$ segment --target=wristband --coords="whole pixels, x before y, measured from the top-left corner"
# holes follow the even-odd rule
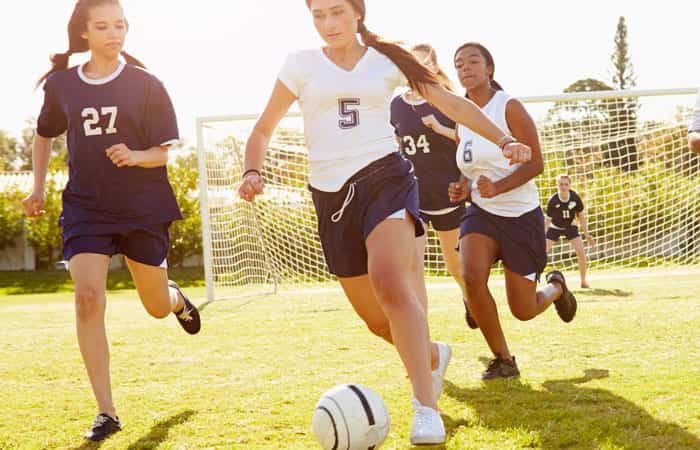
[[[507,144],[518,142],[517,141],[514,137],[513,137],[509,135],[504,135],[499,141],[497,145],[500,148],[502,152]]]
[[[241,179],[244,179],[248,174],[253,173],[257,174],[258,176],[262,178],[262,175],[260,171],[256,169],[249,169],[245,171],[242,176]]]

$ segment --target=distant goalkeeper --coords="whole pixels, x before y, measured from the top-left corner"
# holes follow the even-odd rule
[[[579,195],[571,189],[571,178],[567,175],[559,175],[557,179],[558,185],[558,192],[552,196],[548,202],[545,221],[547,253],[550,254],[553,245],[564,235],[577,254],[582,289],[590,287],[586,279],[587,263],[582,237],[585,238],[591,247],[595,247],[595,241],[588,231],[588,226],[584,210],[584,205]],[[582,234],[579,233],[579,228],[572,223],[576,219],[581,228]]]

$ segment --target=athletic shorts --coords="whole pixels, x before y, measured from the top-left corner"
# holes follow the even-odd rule
[[[580,236],[578,228],[576,225],[572,225],[564,229],[549,227],[546,233],[546,237],[547,239],[555,242],[559,240],[561,236],[565,236],[567,240],[571,240],[576,238]]]
[[[117,254],[121,254],[137,262],[151,266],[167,268],[167,257],[170,245],[168,228],[170,223],[148,225],[124,224],[107,224],[79,223],[66,226],[62,229],[63,252],[64,259],[69,261],[73,256],[84,253],[92,253],[110,256]]]
[[[318,230],[329,272],[341,278],[360,276],[368,273],[366,240],[375,227],[390,216],[406,218],[406,213],[413,218],[416,236],[424,235],[424,228],[420,218],[418,185],[411,163],[396,152],[388,155],[368,165],[351,177],[338,192],[321,191],[309,186],[318,220]]]
[[[505,217],[492,214],[480,208],[472,203],[466,213],[460,227],[460,239],[466,235],[472,233],[482,234],[490,237],[498,243],[500,251],[496,261],[502,260],[505,267],[509,270],[537,282],[547,263],[546,243],[543,231],[544,225],[544,215],[539,207],[518,217]]]
[[[423,211],[420,211],[421,219],[426,226],[432,224],[433,228],[438,231],[448,231],[456,229],[460,227],[461,220],[466,212],[466,207],[463,205],[459,205],[455,210],[444,214],[430,214]]]

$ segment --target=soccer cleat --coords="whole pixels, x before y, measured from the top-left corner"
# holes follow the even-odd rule
[[[547,283],[558,283],[561,287],[563,291],[559,299],[554,301],[557,312],[561,319],[565,322],[571,322],[575,317],[577,309],[577,302],[575,296],[568,289],[563,274],[559,271],[554,270],[548,273],[546,277]]]
[[[190,302],[176,282],[169,280],[168,282],[168,286],[174,288],[183,299],[185,305],[182,310],[174,313],[176,316],[179,323],[186,332],[190,334],[196,334],[200,331],[201,327],[200,315],[196,307]]]
[[[419,401],[414,398],[412,404],[414,411],[414,418],[413,425],[410,437],[410,441],[412,445],[433,445],[444,444],[446,437],[446,433],[442,419],[437,411],[431,408],[421,405]]]
[[[479,327],[476,321],[472,315],[469,309],[467,301],[463,300],[463,302],[465,309],[465,320],[470,329],[478,329]]]
[[[90,430],[87,431],[84,436],[86,440],[95,441],[101,441],[122,429],[122,427],[118,417],[114,418],[114,419],[107,414],[101,413],[96,418]]]
[[[501,378],[507,378],[518,377],[520,374],[514,355],[510,361],[503,359],[499,356],[490,361],[486,371],[482,375],[482,380],[491,380]]]
[[[436,403],[439,399],[442,391],[443,383],[447,367],[451,359],[452,353],[450,346],[448,344],[440,342],[435,342],[438,349],[439,361],[437,369],[431,372]]]

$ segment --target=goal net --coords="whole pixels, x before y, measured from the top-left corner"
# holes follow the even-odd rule
[[[521,98],[537,122],[546,170],[537,180],[543,207],[556,190],[556,175],[566,173],[585,204],[589,228],[598,245],[587,250],[591,271],[670,267],[700,270],[700,158],[687,150],[687,130],[696,91],[689,88],[662,91],[610,91],[578,93],[544,97]],[[291,114],[283,120],[271,140],[263,172],[266,184],[265,193],[252,204],[243,201],[236,195],[243,168],[245,144],[258,115],[200,118],[197,123],[201,204],[208,300],[221,299],[247,288],[253,292],[274,291],[279,284],[301,285],[332,280],[326,268],[316,229],[316,220],[307,183],[308,160],[304,145],[303,124],[298,114]],[[426,275],[448,276],[435,232],[430,230],[425,260]],[[574,270],[577,258],[567,242],[561,240],[550,253],[550,266]]]

